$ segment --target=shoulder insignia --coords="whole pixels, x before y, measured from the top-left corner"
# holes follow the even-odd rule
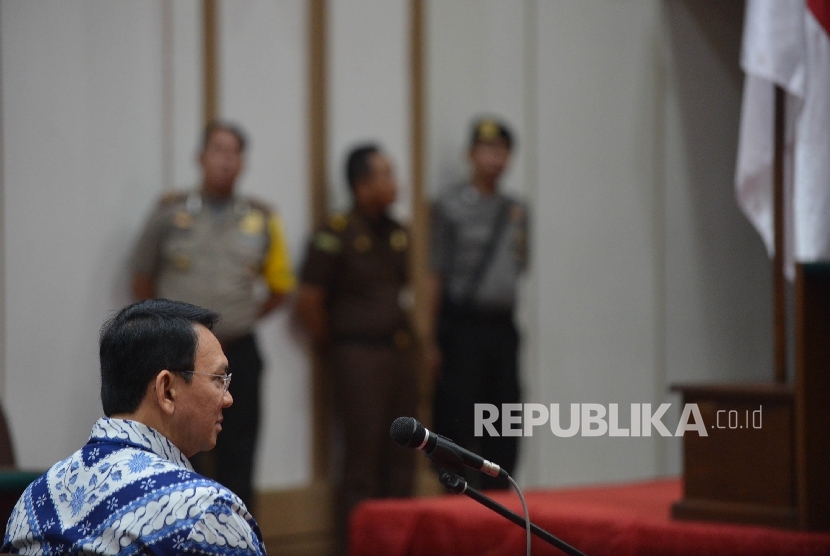
[[[336,254],[340,252],[342,245],[340,238],[330,232],[324,231],[320,231],[315,234],[313,238],[313,244],[315,248],[323,252],[331,254]]]
[[[189,194],[189,192],[175,191],[163,194],[160,198],[158,202],[159,206],[171,206],[169,205],[185,202]]]
[[[275,212],[273,208],[267,203],[258,199],[252,198],[246,198],[246,201],[250,204],[251,208],[262,212],[266,215],[269,215]]]
[[[390,235],[390,244],[393,250],[400,252],[406,250],[409,242],[407,232],[403,229],[400,228],[393,231]]]
[[[336,232],[342,232],[347,227],[349,220],[348,216],[341,213],[339,213],[332,216],[329,220],[329,225],[332,230]]]

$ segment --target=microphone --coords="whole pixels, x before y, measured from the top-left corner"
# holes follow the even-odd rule
[[[390,436],[400,447],[422,449],[438,466],[444,466],[453,471],[460,471],[462,465],[482,472],[493,477],[509,477],[508,473],[497,465],[457,445],[447,438],[430,431],[415,419],[411,417],[398,417],[392,424],[390,428]]]

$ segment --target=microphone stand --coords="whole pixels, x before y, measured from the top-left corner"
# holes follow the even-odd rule
[[[439,480],[447,489],[456,494],[464,494],[521,527],[526,528],[526,521],[522,517],[467,485],[466,480],[450,471],[440,468]],[[532,523],[530,525],[531,533],[567,554],[571,556],[585,556],[585,554]]]

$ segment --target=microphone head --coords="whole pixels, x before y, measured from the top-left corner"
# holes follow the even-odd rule
[[[390,428],[390,436],[395,442],[402,447],[417,448],[422,444],[426,435],[426,430],[424,426],[415,419],[411,417],[398,417],[392,424]]]

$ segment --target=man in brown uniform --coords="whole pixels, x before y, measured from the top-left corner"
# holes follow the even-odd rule
[[[354,203],[350,214],[333,216],[327,225],[313,234],[301,272],[297,303],[297,311],[320,355],[334,389],[337,415],[341,421],[344,438],[343,488],[340,503],[341,534],[345,533],[348,514],[357,502],[367,498],[411,495],[413,485],[415,452],[394,446],[389,437],[389,426],[396,417],[415,414],[417,393],[415,351],[409,318],[408,265],[409,236],[400,224],[387,215],[387,210],[396,198],[396,184],[390,159],[375,145],[364,145],[353,150],[348,158],[346,172]]]

